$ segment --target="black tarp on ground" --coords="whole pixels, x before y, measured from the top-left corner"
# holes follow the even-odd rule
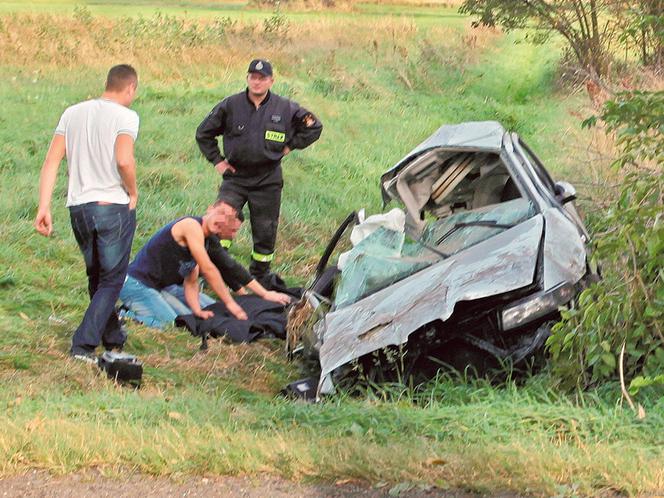
[[[261,337],[277,337],[285,340],[287,318],[286,307],[277,303],[265,300],[253,295],[235,297],[235,299],[248,315],[248,320],[238,320],[228,311],[222,301],[203,308],[214,312],[214,317],[203,320],[191,314],[178,316],[175,321],[177,326],[186,327],[195,337],[219,337],[224,336],[233,342],[249,342]]]

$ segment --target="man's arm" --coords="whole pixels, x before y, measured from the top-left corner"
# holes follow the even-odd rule
[[[235,168],[222,156],[218,142],[217,137],[223,135],[225,128],[227,98],[213,108],[213,109],[204,119],[198,127],[196,131],[196,140],[199,148],[208,161],[212,163],[221,175],[229,169],[234,174]]]
[[[41,170],[39,188],[39,205],[37,214],[34,223],[36,230],[41,234],[48,237],[52,232],[51,202],[60,163],[65,156],[66,150],[65,139],[64,135],[59,134],[55,134],[52,140]]]
[[[183,285],[185,301],[194,315],[200,318],[205,319],[212,317],[215,314],[211,311],[205,311],[201,309],[198,280],[199,272],[199,268],[197,265],[192,272],[184,279]]]
[[[275,302],[282,305],[286,305],[290,303],[291,299],[287,294],[281,293],[274,291],[269,291],[262,286],[257,280],[253,279],[244,287],[249,288],[252,292],[263,299],[270,301]]]
[[[293,149],[304,149],[316,141],[320,137],[323,126],[321,122],[310,112],[304,108],[300,107],[296,102],[291,102],[291,108],[293,135],[285,146],[288,151],[283,151],[286,153]]]
[[[205,248],[203,231],[199,223],[191,218],[187,218],[175,224],[173,228],[176,240],[181,235],[194,259],[198,265],[201,273],[212,289],[226,306],[230,313],[239,319],[246,320],[247,316],[243,309],[233,299],[218,270],[209,257]]]
[[[220,245],[220,239],[216,236],[211,236],[206,239],[206,248],[208,255],[213,263],[218,269],[225,283],[235,291],[239,290],[252,280],[251,274],[239,263],[231,256],[227,250]]]
[[[256,295],[264,299],[279,303],[284,305],[290,303],[290,297],[285,294],[266,290],[260,283],[256,281],[246,269],[240,264],[224,249],[220,246],[219,239],[215,236],[208,238],[208,244],[206,248],[208,255],[213,263],[219,270],[223,280],[229,284],[234,289],[238,295],[245,295],[247,292],[245,287],[250,289]]]
[[[116,139],[115,144],[115,152],[118,171],[122,179],[124,187],[130,198],[129,209],[135,209],[137,204],[138,194],[136,179],[136,167],[134,153],[134,141],[133,137],[127,134],[119,134]]]

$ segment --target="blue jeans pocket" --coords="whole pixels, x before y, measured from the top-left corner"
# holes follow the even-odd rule
[[[113,245],[121,239],[123,232],[123,213],[119,212],[118,212],[99,215],[93,215],[93,219],[100,244],[107,245]]]

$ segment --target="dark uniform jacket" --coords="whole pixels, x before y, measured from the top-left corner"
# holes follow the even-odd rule
[[[205,245],[208,255],[213,263],[219,270],[224,281],[232,290],[236,291],[240,288],[246,286],[253,278],[247,270],[231,256],[227,250],[220,245],[219,236],[212,235],[205,240]]]
[[[199,126],[196,133],[196,139],[201,151],[212,164],[217,164],[224,159],[220,151],[216,137],[223,134],[223,147],[225,158],[237,171],[231,177],[250,177],[262,175],[279,166],[285,145],[292,149],[303,149],[317,140],[322,132],[322,123],[311,113],[295,102],[270,92],[257,109],[249,99],[247,90],[228,97],[217,104]]]

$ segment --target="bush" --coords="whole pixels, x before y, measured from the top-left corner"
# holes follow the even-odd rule
[[[552,355],[554,373],[564,385],[584,387],[618,375],[620,353],[624,343],[625,351],[623,362],[625,379],[631,379],[630,390],[634,395],[644,386],[664,383],[664,214],[664,175],[663,170],[664,92],[628,92],[605,104],[602,115],[586,121],[584,125],[593,125],[599,120],[605,123],[608,132],[614,132],[621,154],[613,166],[627,170],[620,192],[607,211],[596,218],[593,226],[597,247],[596,256],[604,266],[604,280],[584,291],[580,296],[577,308],[562,312],[562,321],[556,325],[547,344]]]

